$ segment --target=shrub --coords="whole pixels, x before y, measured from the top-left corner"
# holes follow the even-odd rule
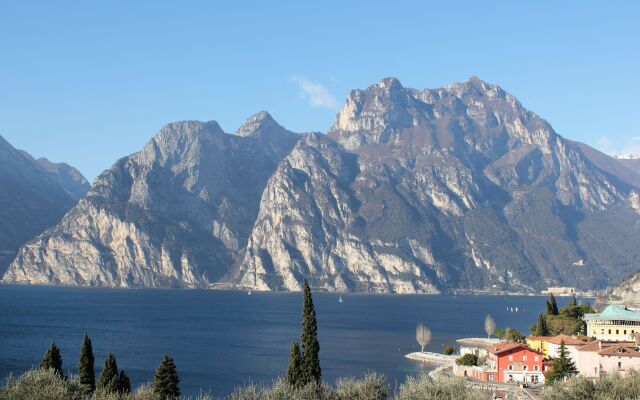
[[[259,387],[254,384],[251,384],[243,387],[237,388],[229,395],[228,400],[260,400],[264,399],[263,392]]]
[[[489,395],[475,389],[460,379],[456,379],[432,381],[428,376],[425,375],[418,378],[410,377],[400,386],[399,392],[394,400],[474,400],[489,399]]]
[[[468,353],[455,360],[457,365],[470,366],[474,366],[478,365],[478,358],[475,354]]]
[[[359,380],[348,378],[350,379],[338,379],[336,392],[339,399],[342,400],[385,400],[389,393],[389,386],[387,385],[386,378],[382,375],[372,373],[364,376],[364,378]]]
[[[46,369],[37,369],[28,371],[18,377],[9,376],[5,384],[0,390],[0,399],[5,400],[57,400],[61,399],[70,400],[80,400],[84,399],[84,393],[83,389],[74,378],[65,379],[52,368]]]
[[[565,382],[558,382],[550,385],[543,390],[541,400],[603,400],[618,399],[622,400],[629,399],[637,399],[640,392],[640,374],[632,370],[626,378],[616,374],[602,376],[597,383],[588,378],[582,377],[573,378]]]
[[[452,345],[446,345],[443,350],[443,353],[446,355],[452,355],[455,351],[455,347]]]

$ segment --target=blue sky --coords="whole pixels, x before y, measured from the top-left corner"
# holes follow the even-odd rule
[[[1,1],[0,6],[0,133],[15,146],[33,154],[75,165],[91,180],[120,157],[139,150],[166,122],[184,119],[217,120],[227,132],[235,131],[250,114],[267,109],[282,125],[294,131],[327,130],[350,89],[367,87],[387,76],[395,76],[408,87],[438,87],[476,75],[486,81],[496,83],[519,98],[524,105],[549,121],[560,134],[592,145],[611,153],[640,151],[640,77],[640,2],[616,2],[605,8],[605,2],[575,1],[496,1],[378,2],[374,1],[268,2],[54,1]]]

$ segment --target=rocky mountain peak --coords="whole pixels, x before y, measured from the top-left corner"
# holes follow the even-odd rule
[[[373,86],[379,87],[389,92],[396,91],[403,89],[402,85],[398,79],[394,77],[386,77],[376,84]]]
[[[235,135],[243,137],[251,136],[259,133],[265,130],[276,128],[284,130],[284,128],[277,123],[267,111],[261,111],[249,117],[245,122],[235,133]]]
[[[475,76],[472,76],[465,81],[453,83],[447,86],[446,90],[460,98],[471,97],[479,97],[490,98],[505,99],[508,95],[500,86],[488,83]]]

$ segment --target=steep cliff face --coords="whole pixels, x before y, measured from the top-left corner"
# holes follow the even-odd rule
[[[548,285],[567,284],[583,287],[600,287],[627,274],[640,256],[640,251],[633,244],[639,234],[638,190],[596,167],[583,153],[555,133],[548,123],[524,108],[513,96],[476,78],[440,89],[417,90],[404,88],[395,78],[389,78],[364,90],[352,91],[327,136],[310,135],[282,162],[263,195],[260,213],[249,242],[243,265],[239,270],[240,282],[264,289],[298,289],[303,276],[311,279],[316,286],[337,290],[400,292],[434,292],[457,288],[482,288],[512,290],[536,290]]]
[[[125,287],[192,287],[205,285],[219,279],[243,248],[258,211],[260,196],[268,178],[299,137],[277,125],[267,113],[259,113],[252,117],[237,135],[225,134],[215,122],[183,121],[167,125],[139,152],[116,162],[113,167],[100,175],[89,193],[63,219],[59,224],[22,248],[4,277],[5,282]]]
[[[234,136],[223,133],[216,123],[181,122],[168,125],[138,153],[122,159],[98,178],[93,188],[59,224],[22,248],[3,280],[9,282],[118,286],[204,286],[215,282],[267,290],[299,290],[305,277],[315,287],[328,290],[409,293],[436,293],[458,289],[532,291],[557,284],[600,289],[620,280],[635,270],[640,259],[640,190],[631,175],[625,176],[583,147],[562,138],[541,118],[524,108],[515,98],[498,87],[475,78],[443,88],[418,90],[403,87],[397,79],[389,78],[366,89],[352,91],[328,134],[314,133],[298,136],[283,129],[265,113],[255,114]]]
[[[20,246],[47,228],[58,223],[64,214],[76,203],[55,180],[27,153],[16,149],[0,136],[0,274],[3,273],[15,256]]]
[[[608,300],[616,302],[622,302],[626,304],[631,304],[636,305],[640,304],[640,272],[636,272],[625,279],[609,293],[609,298]]]

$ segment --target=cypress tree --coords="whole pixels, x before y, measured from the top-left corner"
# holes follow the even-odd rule
[[[58,375],[63,376],[62,365],[62,359],[59,350],[54,341],[50,346],[39,365],[39,368],[44,369],[53,369]]]
[[[549,315],[558,315],[558,309],[557,305],[556,300],[552,292],[549,296],[549,298],[546,303],[546,314]]]
[[[106,392],[117,392],[118,390],[119,377],[116,359],[113,353],[109,353],[105,361],[103,370],[100,375],[96,388],[99,390]]]
[[[180,381],[175,363],[173,359],[165,355],[162,361],[156,370],[153,383],[152,384],[153,392],[164,399],[175,399],[180,397],[180,391],[178,385]]]
[[[321,371],[319,357],[320,346],[317,337],[317,327],[316,314],[314,308],[311,291],[307,281],[305,279],[304,284],[303,307],[302,331],[301,335],[302,351],[301,374],[301,384],[305,385],[312,382],[319,383],[321,376]]]
[[[95,359],[93,353],[91,339],[85,333],[80,352],[80,359],[78,365],[78,376],[79,382],[85,389],[88,394],[94,391],[96,386],[95,380],[94,363]]]
[[[549,333],[547,325],[545,316],[539,313],[538,317],[535,331],[535,335],[538,336],[548,336]]]
[[[292,342],[291,349],[289,359],[289,363],[286,375],[286,379],[287,383],[295,387],[299,387],[301,382],[301,354],[299,344],[296,342]]]
[[[121,370],[118,377],[118,393],[123,394],[127,394],[131,393],[131,386],[130,381],[124,370]]]
[[[573,293],[572,298],[569,304],[569,305],[574,307],[577,306],[577,300],[575,294],[574,295]]]

